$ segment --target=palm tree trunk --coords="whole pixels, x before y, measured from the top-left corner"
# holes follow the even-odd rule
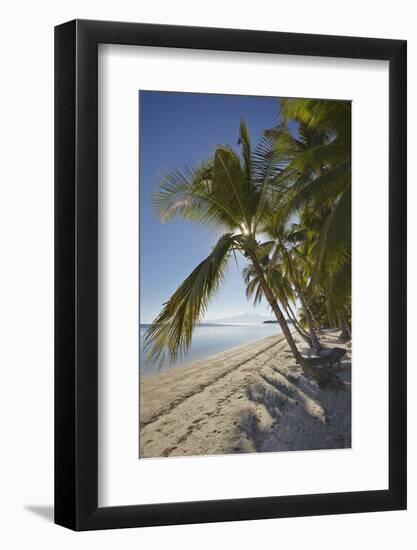
[[[285,312],[287,316],[292,322],[294,327],[297,332],[306,342],[309,346],[310,347],[312,347],[312,344],[310,336],[304,332],[298,322],[295,318],[289,311],[289,306],[288,302],[287,304],[282,303]]]
[[[342,385],[340,379],[336,376],[329,372],[325,368],[317,369],[310,365],[301,355],[297,347],[287,324],[279,306],[272,292],[267,283],[263,272],[255,253],[247,250],[246,255],[250,257],[253,266],[255,270],[264,295],[273,311],[278,322],[285,337],[297,364],[299,364],[303,372],[316,380],[320,387],[333,387],[339,389]]]
[[[295,325],[297,325],[302,332],[307,336],[309,337],[308,333],[304,331],[303,327],[302,327],[297,318],[297,317],[288,301],[286,305],[289,311],[289,316]]]
[[[306,299],[304,293],[303,295],[305,302],[305,306],[311,319],[312,325],[313,323],[316,331],[316,332],[320,333],[321,332],[321,328],[320,324],[316,318],[311,308],[307,299]]]
[[[343,315],[341,314],[340,313],[339,317],[341,333],[340,337],[347,340],[351,339],[351,332],[347,323]]]
[[[289,302],[288,301],[287,306],[290,312],[293,319],[296,319],[296,315],[293,310]]]
[[[250,252],[248,254],[251,259],[264,295],[273,311],[290,348],[297,364],[299,364],[304,374],[309,375],[317,381],[320,387],[332,386],[339,389],[342,384],[339,378],[327,371],[327,369],[317,369],[311,366],[308,361],[303,359],[296,345],[288,326],[277,302],[265,279],[262,269],[254,253]]]
[[[272,292],[267,283],[262,269],[255,254],[251,252],[249,254],[254,268],[257,274],[263,293],[269,304],[278,322],[296,361],[298,364],[302,365],[303,363],[301,355],[297,347],[287,324],[279,306]]]
[[[284,253],[287,259],[292,283],[300,300],[304,310],[305,317],[311,338],[312,343],[313,347],[316,351],[321,351],[323,348],[317,337],[315,330],[313,319],[310,308],[305,297],[304,293],[299,284],[296,276],[294,272],[294,268],[291,257],[282,241],[279,241],[280,246]]]

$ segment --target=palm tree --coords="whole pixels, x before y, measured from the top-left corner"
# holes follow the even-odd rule
[[[268,216],[267,221],[264,225],[264,230],[274,241],[275,245],[275,249],[271,257],[271,261],[272,265],[280,265],[280,269],[292,286],[305,311],[306,323],[309,332],[310,346],[319,352],[323,349],[315,330],[319,328],[309,307],[305,289],[307,285],[305,274],[301,264],[305,262],[294,244],[294,233],[292,229],[288,229],[287,225],[283,222],[279,209],[272,212],[272,215]]]
[[[300,219],[300,228],[304,233],[303,254],[310,267],[309,290],[319,289],[323,291],[326,297],[329,319],[333,320],[340,319],[351,294],[350,282],[351,276],[351,102],[324,100],[288,99],[283,101],[280,114],[281,122],[277,127],[267,132],[270,138],[280,142],[281,154],[287,158],[286,166],[275,183],[279,192],[275,212],[287,219],[290,213],[296,212]],[[299,125],[297,138],[289,131],[287,124],[290,120],[297,121]],[[302,307],[307,318],[311,316],[307,301]]]
[[[341,328],[344,337],[349,336],[348,319],[350,319],[351,281],[350,234],[350,220],[342,240],[349,242],[344,256],[340,256],[336,263],[331,262],[331,256],[323,257],[317,262],[316,251],[317,243],[322,239],[337,241],[337,235],[331,235],[331,228],[326,236],[321,235],[327,228],[331,209],[326,206],[319,208],[304,207],[300,212],[300,222],[299,227],[303,228],[302,232],[304,236],[303,240],[299,242],[297,248],[304,259],[310,276],[310,283],[308,289],[309,301],[313,300],[315,296],[322,295],[325,299],[326,315],[329,326]],[[346,214],[350,215],[349,209]]]
[[[239,130],[240,155],[229,146],[217,146],[213,157],[194,168],[176,169],[167,173],[160,182],[158,191],[154,196],[154,208],[160,220],[166,222],[177,217],[208,225],[223,232],[210,253],[179,286],[147,331],[145,341],[149,359],[156,364],[161,364],[167,356],[174,361],[190,347],[195,324],[203,318],[209,301],[219,289],[229,261],[235,252],[243,254],[256,275],[259,286],[278,322],[296,361],[304,368],[303,360],[293,338],[273,290],[268,282],[263,263],[265,256],[265,248],[260,241],[259,235],[265,215],[270,205],[272,184],[285,167],[274,143],[266,135],[252,152],[248,128],[242,119]]]
[[[291,322],[298,333],[311,348],[313,345],[310,335],[303,330],[292,309],[290,302],[295,302],[296,297],[293,289],[287,278],[283,274],[285,269],[277,263],[269,260],[268,256],[266,257],[265,276],[268,284],[284,311],[287,317]],[[246,295],[248,299],[252,298],[254,305],[259,304],[263,296],[263,292],[255,270],[252,265],[248,265],[243,271],[244,281],[246,285]]]

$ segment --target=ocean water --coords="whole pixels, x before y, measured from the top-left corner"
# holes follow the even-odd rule
[[[216,324],[200,324],[194,329],[193,340],[191,346],[186,357],[174,364],[166,364],[159,370],[151,365],[146,363],[146,354],[144,350],[144,335],[146,330],[149,325],[140,325],[140,371],[142,376],[152,375],[168,368],[172,368],[201,359],[208,357],[234,347],[243,345],[263,338],[282,333],[278,324]]]

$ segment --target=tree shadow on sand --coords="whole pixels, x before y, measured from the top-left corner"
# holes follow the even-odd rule
[[[240,411],[235,424],[236,430],[236,439],[241,442],[228,452],[270,452],[275,451],[341,448],[350,446],[350,428],[348,434],[344,426],[329,426],[334,420],[334,416],[328,414],[323,403],[330,390],[322,390],[313,382],[301,374],[301,369],[295,366],[285,370],[270,366],[264,368],[252,377],[247,386],[245,392],[248,402],[248,407]],[[347,387],[350,382],[345,381]]]

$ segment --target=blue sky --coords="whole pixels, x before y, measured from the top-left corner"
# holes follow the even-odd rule
[[[279,110],[278,98],[167,92],[141,91],[139,95],[140,111],[140,284],[141,307],[140,316],[141,323],[148,323],[152,321],[177,287],[192,270],[209,254],[219,235],[210,229],[192,222],[176,219],[164,225],[155,217],[152,206],[152,195],[157,187],[158,177],[166,170],[187,165],[195,165],[209,156],[218,144],[229,144],[236,148],[239,122],[242,116],[248,125],[253,143],[257,141],[265,129],[273,127],[277,123]],[[205,318],[212,320],[247,312],[254,312],[264,315],[270,315],[265,302],[255,308],[246,299],[241,270],[232,259],[220,292],[210,305]],[[241,268],[244,264],[244,259],[238,259]]]

